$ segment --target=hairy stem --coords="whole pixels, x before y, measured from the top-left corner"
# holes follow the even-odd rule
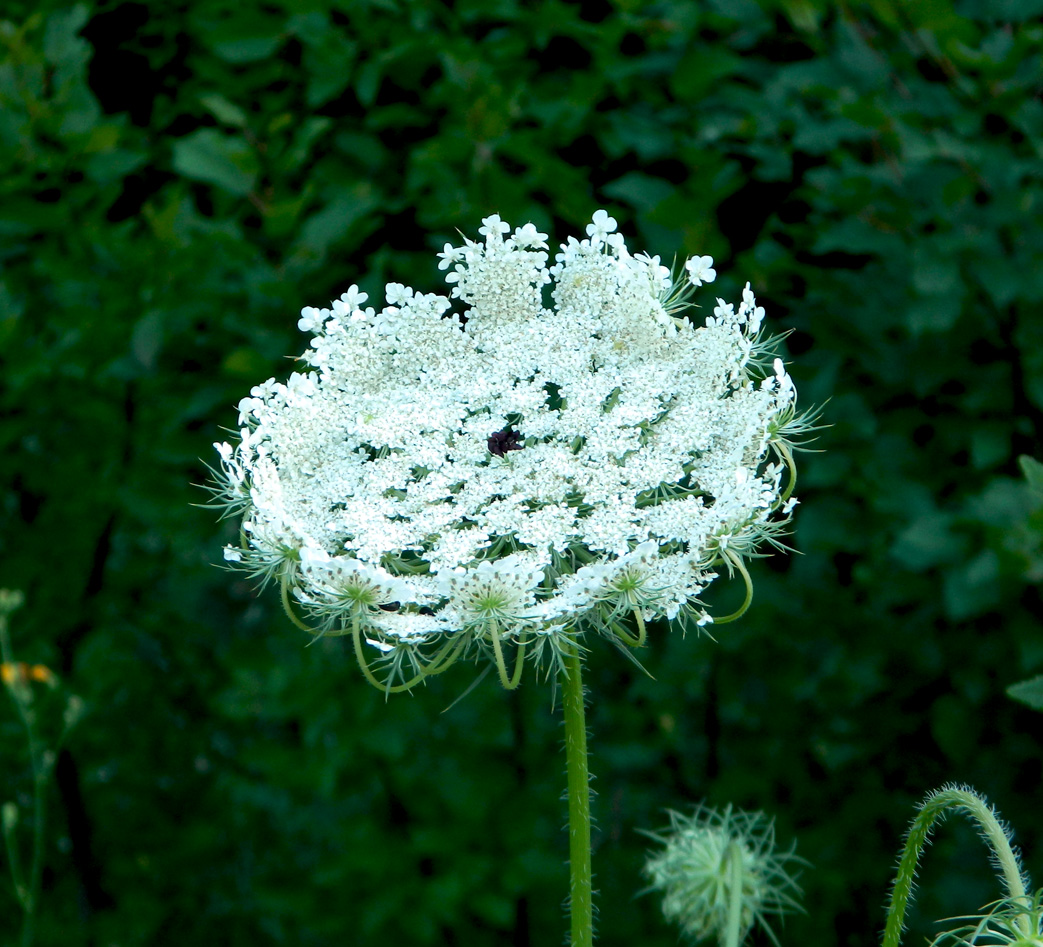
[[[518,657],[513,678],[508,674],[497,622],[493,619],[488,631],[493,647],[495,662],[501,684],[506,690],[514,690],[520,682],[520,671],[522,664],[523,651]]]
[[[899,947],[906,910],[911,900],[917,863],[934,824],[948,810],[962,811],[976,821],[981,835],[991,849],[1000,868],[1003,883],[1008,897],[1014,899],[1026,899],[1026,890],[1017,855],[1012,848],[1006,831],[987,802],[971,790],[958,787],[946,787],[927,796],[910,827],[901,856],[889,904],[882,947]]]
[[[564,657],[563,694],[566,751],[569,823],[570,907],[571,947],[592,947],[593,941],[590,798],[584,699],[579,651],[575,648]]]
[[[366,680],[377,689],[387,694],[397,693],[409,690],[427,676],[421,671],[410,680],[396,685],[391,684],[390,679],[386,682],[381,682],[373,673],[369,665],[363,648],[359,618],[356,613],[352,619],[352,635],[355,654],[360,667]]]
[[[280,599],[285,613],[291,622],[297,627],[313,635],[318,633],[298,617],[292,607],[289,595],[289,579],[284,573],[280,579]]]
[[[727,925],[721,947],[739,947],[742,914],[743,892],[743,860],[741,847],[739,843],[733,840],[728,847],[729,895]]]
[[[637,644],[636,646],[640,647],[644,645],[646,640],[647,635],[646,626],[640,608],[636,607],[633,610],[633,615],[638,628]]]

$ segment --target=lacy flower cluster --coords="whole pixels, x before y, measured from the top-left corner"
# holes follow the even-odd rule
[[[462,656],[484,654],[494,661],[506,686],[516,684],[527,656],[549,669],[590,630],[630,647],[643,642],[646,620],[663,616],[700,626],[711,620],[697,598],[721,568],[748,577],[742,561],[765,539],[776,538],[791,509],[793,435],[809,425],[795,410],[795,386],[760,331],[764,313],[747,284],[738,307],[720,300],[707,316],[689,302],[697,287],[716,278],[709,256],[689,258],[678,286],[657,256],[630,253],[611,216],[598,210],[583,241],[570,237],[550,263],[547,236],[530,223],[513,230],[496,215],[484,218],[480,239],[438,254],[452,289],[449,297],[388,283],[384,308],[365,307],[367,296],[354,285],[327,309],[304,308],[298,326],[314,337],[301,359],[307,369],[257,386],[239,405],[239,442],[216,444],[221,460],[215,489],[219,505],[242,517],[241,545],[224,550],[228,563],[280,585],[290,618],[317,634],[351,634],[367,678],[376,663],[388,690],[410,686]]]

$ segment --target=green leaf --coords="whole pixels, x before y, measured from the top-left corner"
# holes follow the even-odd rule
[[[237,128],[244,128],[247,123],[247,116],[244,110],[219,94],[214,93],[200,96],[200,103],[222,124]]]
[[[259,171],[257,156],[242,138],[225,135],[215,129],[202,129],[174,142],[173,168],[187,178],[215,185],[233,194],[244,196],[251,191]]]
[[[960,558],[964,553],[963,544],[951,528],[952,518],[945,514],[933,512],[917,518],[900,534],[892,547],[892,554],[901,564],[914,571],[923,571]]]
[[[379,195],[370,184],[363,182],[335,196],[326,206],[309,217],[301,227],[300,244],[311,250],[324,253],[331,244],[343,238],[357,221],[378,207],[380,203]]]
[[[232,17],[219,23],[206,31],[205,40],[215,55],[229,63],[246,64],[265,59],[277,50],[283,39],[283,24],[278,18],[250,9],[245,9]]]
[[[947,614],[954,621],[963,621],[982,614],[999,605],[1002,599],[999,585],[1000,566],[997,554],[992,549],[985,549],[972,559],[947,574],[944,585],[944,602]]]
[[[83,4],[78,4],[66,10],[53,11],[48,18],[43,43],[43,52],[47,61],[57,66],[69,67],[76,64],[84,63],[89,59],[91,52],[91,45],[78,34],[89,19],[89,9]]]
[[[930,333],[942,333],[951,329],[958,320],[962,308],[960,298],[954,295],[939,295],[916,299],[910,304],[906,314],[906,320],[913,335],[918,336]]]
[[[1032,492],[1043,499],[1043,464],[1032,457],[1027,455],[1021,455],[1018,459],[1018,463]]]
[[[1033,678],[1013,684],[1007,688],[1006,693],[1012,698],[1026,704],[1036,710],[1043,711],[1043,674]]]
[[[99,184],[107,184],[116,181],[137,170],[147,161],[147,155],[122,149],[115,149],[110,151],[92,155],[86,162],[85,171],[88,178],[92,181]]]
[[[683,59],[671,76],[670,83],[672,90],[677,97],[690,100],[697,99],[706,93],[714,83],[742,69],[742,59],[731,52],[719,46],[691,50]]]
[[[665,180],[639,172],[631,172],[603,187],[603,192],[608,196],[627,203],[640,212],[647,212],[676,193],[675,187]]]

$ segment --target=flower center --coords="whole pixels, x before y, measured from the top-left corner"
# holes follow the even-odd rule
[[[492,454],[502,457],[509,451],[520,450],[524,447],[520,442],[519,434],[516,431],[508,429],[504,429],[489,436],[487,443],[488,449]]]

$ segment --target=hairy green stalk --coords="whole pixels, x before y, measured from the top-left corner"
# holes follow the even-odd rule
[[[740,940],[744,887],[743,866],[743,855],[740,843],[733,839],[729,844],[727,857],[729,876],[729,898],[727,924],[723,941],[723,947],[740,947]]]
[[[949,810],[962,811],[977,823],[980,834],[990,848],[998,866],[1007,897],[1017,901],[1026,899],[1026,889],[1018,858],[1011,844],[1009,835],[991,807],[980,795],[965,787],[946,786],[927,795],[910,827],[900,859],[888,909],[883,943],[883,947],[899,947],[906,911],[911,900],[918,861],[935,822]],[[1029,936],[1027,921],[1025,935]]]
[[[571,947],[593,947],[593,921],[590,798],[584,699],[580,657],[577,647],[564,656],[563,694],[567,771],[568,805],[569,816],[570,914]]]

